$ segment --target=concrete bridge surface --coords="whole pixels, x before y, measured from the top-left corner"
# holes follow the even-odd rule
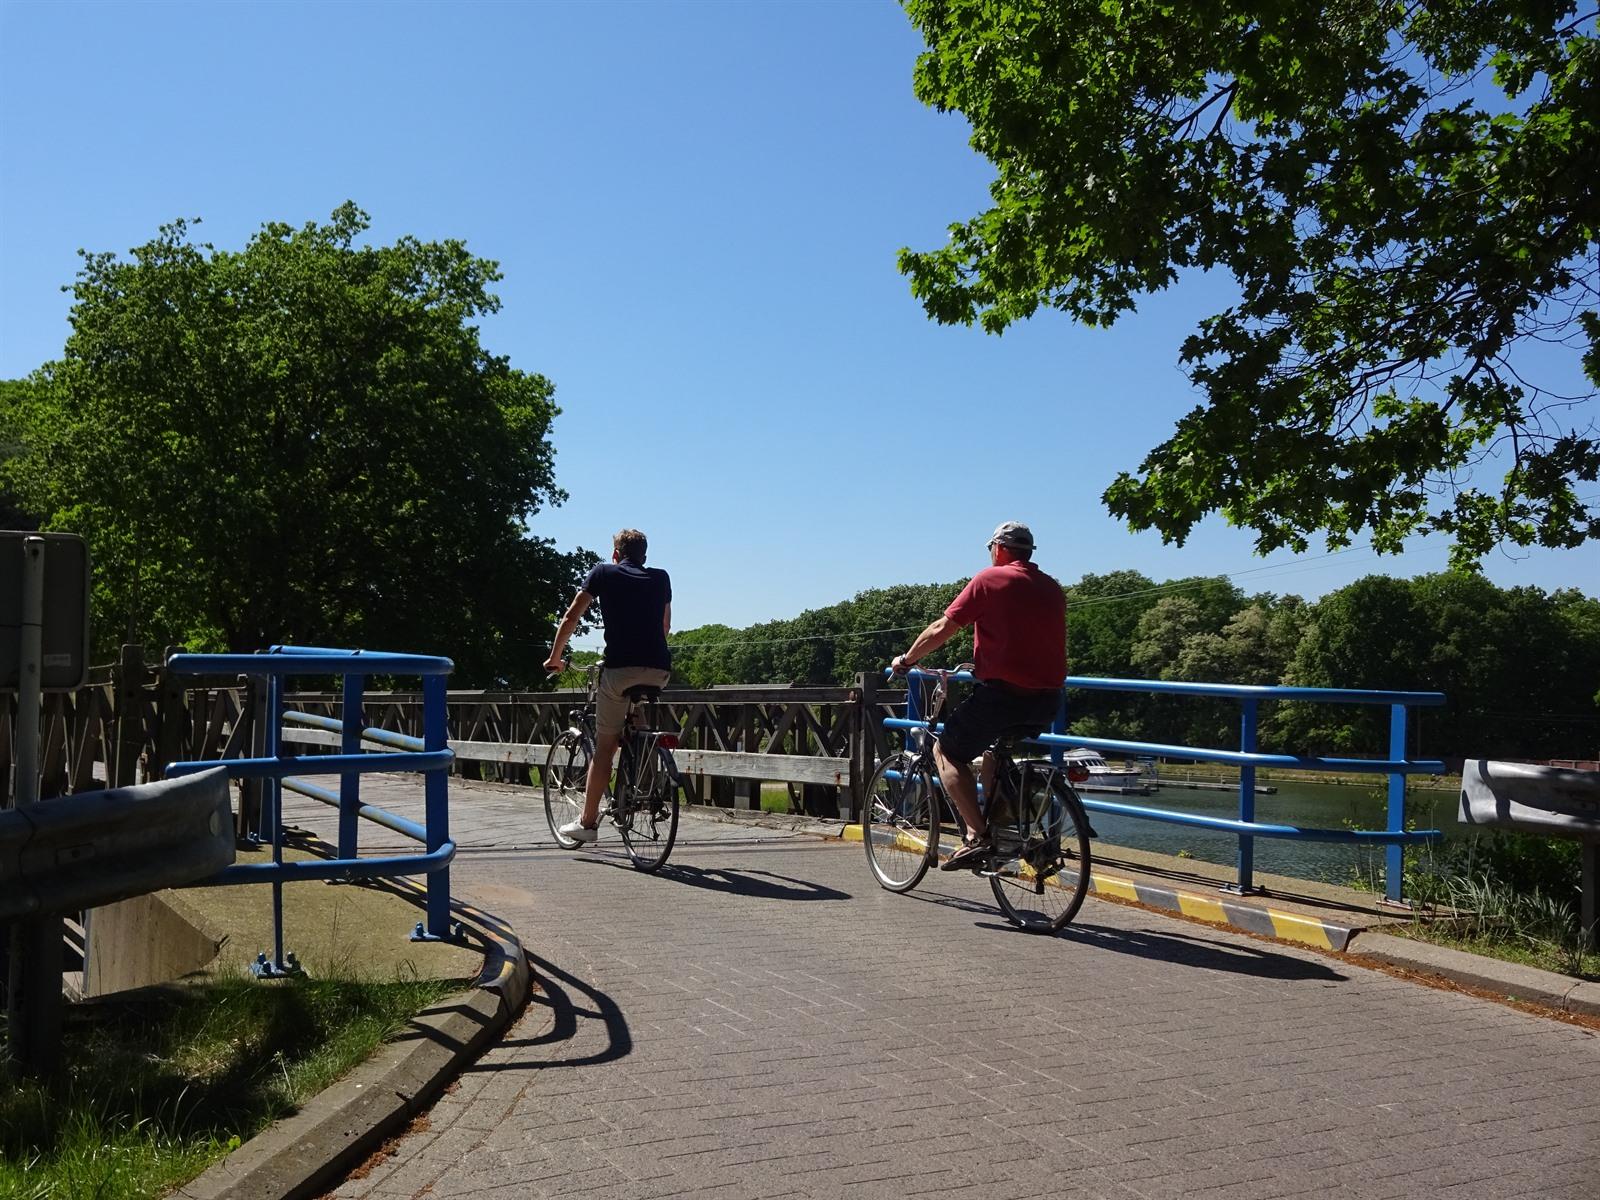
[[[613,835],[593,850],[566,852],[551,843],[536,791],[452,783],[455,893],[511,922],[534,958],[536,995],[520,1019],[385,1157],[328,1194],[341,1200],[579,1196],[600,1198],[1051,1197],[1252,1200],[1291,1197],[1595,1200],[1600,1190],[1600,1040],[1587,1029],[1361,968],[1345,960],[1091,898],[1067,934],[1048,940],[1013,931],[998,914],[984,880],[935,872],[909,897],[884,892],[869,878],[859,844],[686,816],[669,867],[653,878],[632,870]],[[420,788],[369,780],[363,796],[399,812],[419,810]],[[289,821],[328,830],[331,811],[285,795]],[[362,831],[364,853],[398,842],[370,823]]]

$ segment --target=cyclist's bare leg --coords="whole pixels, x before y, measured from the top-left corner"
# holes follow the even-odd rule
[[[934,756],[944,788],[973,838],[982,838],[987,832],[985,821],[977,801],[977,781],[969,763],[952,761],[946,756],[941,745],[935,743]],[[985,755],[985,773],[992,776],[992,768]]]
[[[600,804],[610,780],[613,760],[620,745],[622,731],[597,731],[595,752],[589,766],[586,782],[584,807],[580,820],[585,827],[594,828],[598,825]]]

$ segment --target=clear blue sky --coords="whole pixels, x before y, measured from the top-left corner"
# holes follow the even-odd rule
[[[1249,534],[1210,521],[1179,551],[1110,519],[1098,496],[1196,402],[1176,363],[1178,341],[1227,291],[1201,278],[1154,299],[1112,331],[1088,331],[1050,314],[997,338],[931,324],[894,267],[897,248],[939,245],[947,225],[983,207],[990,166],[967,147],[964,121],[921,107],[910,90],[919,39],[895,3],[425,3],[93,4],[0,0],[0,379],[21,376],[61,352],[77,249],[128,251],[174,217],[201,217],[200,239],[238,249],[265,220],[320,221],[347,198],[372,214],[372,240],[457,238],[503,266],[502,311],[484,324],[486,346],[557,385],[557,478],[571,498],[533,526],[562,545],[608,550],[611,531],[632,524],[650,535],[652,560],[674,573],[676,624],[751,623],[834,602],[871,586],[955,580],[986,564],[984,541],[1000,519],[1032,524],[1042,566],[1065,581],[1127,567],[1156,577],[1235,572],[1242,587],[1316,596],[1373,571],[1409,576],[1443,567],[1444,545],[1425,541],[1399,559],[1365,551],[1255,559]],[[1486,560],[1495,582],[1600,590],[1600,547]]]

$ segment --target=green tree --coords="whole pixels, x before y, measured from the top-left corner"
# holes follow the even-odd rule
[[[949,243],[928,253],[902,249],[899,265],[932,318],[1000,331],[1047,305],[1090,325],[1106,325],[1189,270],[1226,272],[1237,286],[1237,303],[1207,318],[1181,346],[1181,362],[1204,399],[1133,473],[1120,474],[1104,495],[1111,512],[1178,543],[1211,511],[1255,532],[1259,551],[1305,547],[1318,529],[1337,547],[1362,534],[1390,553],[1411,533],[1437,531],[1451,541],[1454,566],[1470,566],[1494,544],[1573,546],[1600,533],[1600,447],[1588,409],[1600,379],[1596,243],[1600,220],[1600,52],[1593,13],[1568,0],[1435,0],[1424,5],[1352,0],[1312,6],[1221,0],[1172,5],[1161,0],[904,0],[929,49],[916,62],[915,92],[927,104],[968,117],[973,147],[996,164],[991,208],[951,227]],[[1532,339],[1565,349],[1588,381],[1577,390],[1534,378],[1514,352]]]
[[[30,392],[28,381],[14,380],[0,380],[0,530],[17,530],[32,531],[38,529],[38,522],[22,509],[16,496],[5,483],[4,467],[7,461],[17,456],[22,451],[21,405]]]
[[[238,253],[195,243],[181,220],[124,259],[88,252],[73,289],[72,330],[60,360],[43,365],[15,409],[24,452],[4,465],[5,479],[49,527],[85,534],[96,566],[95,612],[101,654],[125,634],[148,643],[249,651],[282,641],[450,653],[458,662],[457,680],[483,683],[536,681],[556,615],[591,555],[561,553],[526,527],[542,507],[565,498],[553,481],[549,428],[556,413],[551,382],[483,349],[473,320],[496,309],[497,264],[474,256],[458,241],[356,245],[369,219],[348,203],[326,224],[266,224]]]

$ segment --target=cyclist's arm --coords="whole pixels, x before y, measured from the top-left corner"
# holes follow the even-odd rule
[[[937,650],[957,634],[963,626],[947,616],[941,616],[931,623],[927,627],[916,639],[905,655],[901,656],[905,667],[914,665],[927,655]]]
[[[562,619],[557,629],[550,654],[544,665],[547,670],[553,673],[563,670],[562,655],[567,643],[579,622],[592,604],[594,597],[586,591],[579,590]]]

